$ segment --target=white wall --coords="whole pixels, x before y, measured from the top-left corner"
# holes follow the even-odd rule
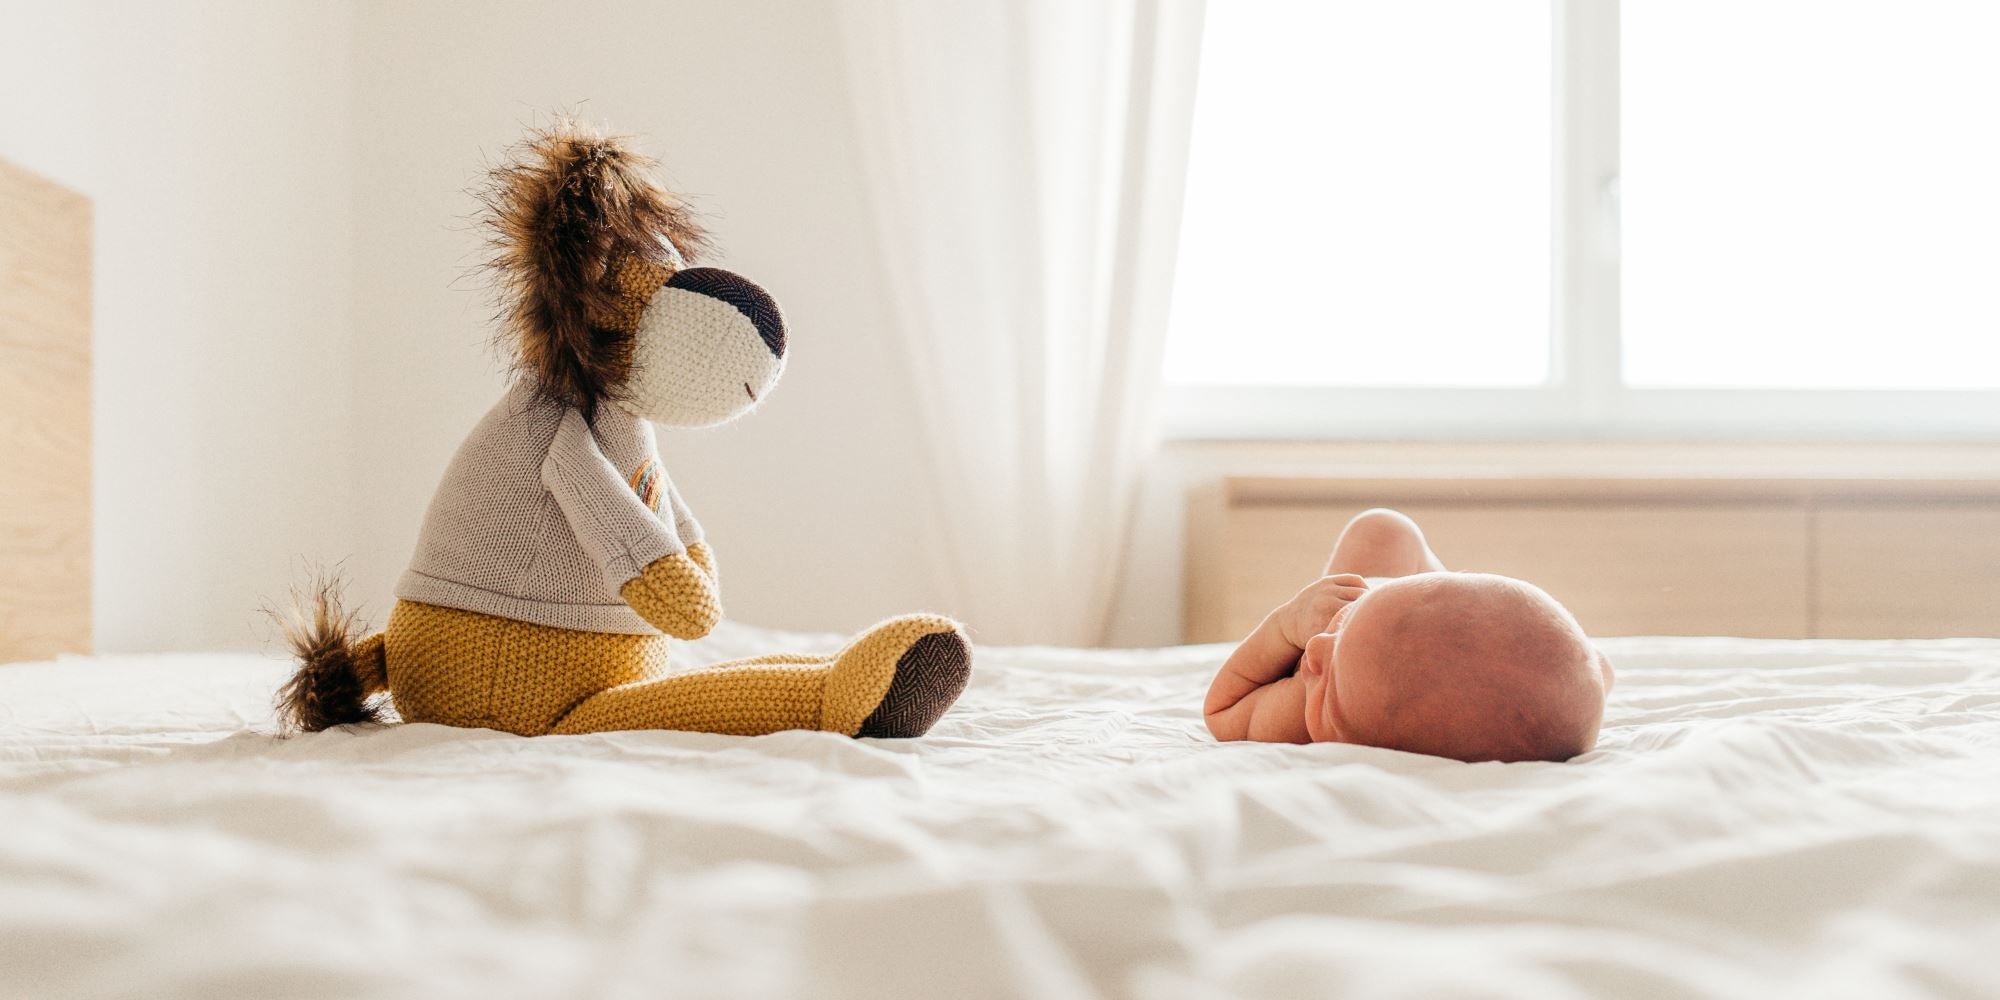
[[[346,561],[353,596],[380,617],[447,455],[501,388],[501,366],[488,344],[490,304],[467,271],[478,255],[465,187],[538,110],[568,105],[643,136],[708,213],[728,265],[771,287],[787,309],[794,345],[787,380],[760,414],[728,429],[663,437],[669,467],[707,526],[726,568],[729,613],[740,619],[838,631],[931,603],[925,563],[902,531],[917,515],[910,501],[911,407],[883,333],[882,285],[867,238],[831,6],[782,3],[489,3],[473,18],[457,5],[240,3],[7,4],[0,41],[0,154],[91,194],[97,210],[96,555],[98,645],[105,650],[245,647],[269,637],[255,609],[298,576],[302,560]]]
[[[575,4],[492,3],[472,17],[455,5],[390,2],[86,4],[0,3],[0,154],[93,195],[97,208],[96,546],[98,646],[107,650],[256,647],[269,639],[256,608],[298,576],[302,560],[346,561],[353,596],[380,620],[446,458],[502,387],[502,365],[488,344],[490,304],[469,270],[479,254],[466,187],[538,110],[567,105],[640,135],[708,215],[728,265],[767,285],[785,305],[794,340],[786,382],[758,414],[722,430],[662,434],[663,453],[721,553],[730,616],[779,626],[847,631],[887,614],[936,606],[929,564],[913,546],[914,407],[886,330],[885,286],[866,219],[832,3],[607,0]],[[1178,623],[1178,479],[1169,473],[1149,505],[1114,639],[1134,643],[1172,640]]]
[[[356,26],[355,307],[357,334],[353,476],[359,532],[352,563],[355,593],[380,610],[408,556],[425,506],[451,450],[501,390],[500,364],[488,347],[490,305],[466,268],[477,259],[477,236],[464,225],[475,205],[463,189],[538,109],[568,106],[643,137],[676,186],[694,195],[724,250],[717,262],[767,286],[783,304],[792,333],[788,373],[769,404],[745,421],[714,431],[662,433],[663,458],[719,550],[730,617],[781,626],[847,631],[889,614],[931,606],[933,587],[904,529],[918,516],[910,497],[913,406],[884,333],[883,283],[870,248],[831,5],[762,0],[727,2],[485,3],[474,18],[453,6],[375,2],[359,7]]]
[[[0,155],[92,196],[95,210],[94,393],[95,630],[104,650],[243,647],[265,634],[254,608],[284,588],[297,555],[338,550],[354,532],[348,465],[350,77],[348,8],[336,3],[228,1],[112,5],[7,2],[0,18]]]

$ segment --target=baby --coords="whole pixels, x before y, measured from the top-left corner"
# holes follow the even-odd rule
[[[1564,761],[1594,747],[1613,674],[1609,661],[1591,645],[1573,616],[1547,594],[1527,582],[1489,574],[1447,572],[1413,520],[1393,510],[1375,509],[1356,516],[1341,533],[1324,576],[1271,613],[1224,663],[1203,705],[1207,725],[1217,739],[1299,743],[1328,741],[1369,745],[1471,761]]]

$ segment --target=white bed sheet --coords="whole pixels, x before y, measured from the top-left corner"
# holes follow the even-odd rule
[[[107,657],[0,667],[0,995],[25,997],[776,996],[1799,996],[2000,996],[2000,641],[1882,643],[1632,639],[1604,643],[1621,670],[1600,749],[1571,765],[1468,765],[1363,748],[1215,745],[1195,711],[1220,647],[1144,651],[982,649],[971,690],[929,739],[894,744],[796,732],[753,740],[659,732],[533,739],[424,725],[271,739],[267,704],[284,665],[244,656]],[[689,658],[817,646],[816,639],[727,626]]]

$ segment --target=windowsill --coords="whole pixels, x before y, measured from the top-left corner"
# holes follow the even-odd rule
[[[1166,458],[1200,479],[1215,476],[1297,476],[1366,479],[1412,478],[1637,479],[2000,480],[2000,444],[1796,443],[1617,441],[1219,441],[1177,440],[1162,445]]]
[[[1287,385],[1169,385],[1163,388],[1160,413],[1163,437],[1178,441],[1302,441],[1547,442],[1580,445],[1630,442],[1743,444],[1796,443],[1803,445],[2000,445],[2000,390],[1798,390],[1608,388],[1594,392],[1574,383],[1533,387],[1354,387]]]

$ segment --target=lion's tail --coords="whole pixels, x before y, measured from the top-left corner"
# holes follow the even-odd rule
[[[316,732],[337,725],[380,722],[383,716],[380,696],[387,688],[383,635],[379,633],[355,640],[356,615],[342,607],[339,578],[323,573],[306,594],[296,595],[290,616],[280,616],[280,624],[298,662],[295,673],[278,691],[277,706],[281,722],[288,731]]]

